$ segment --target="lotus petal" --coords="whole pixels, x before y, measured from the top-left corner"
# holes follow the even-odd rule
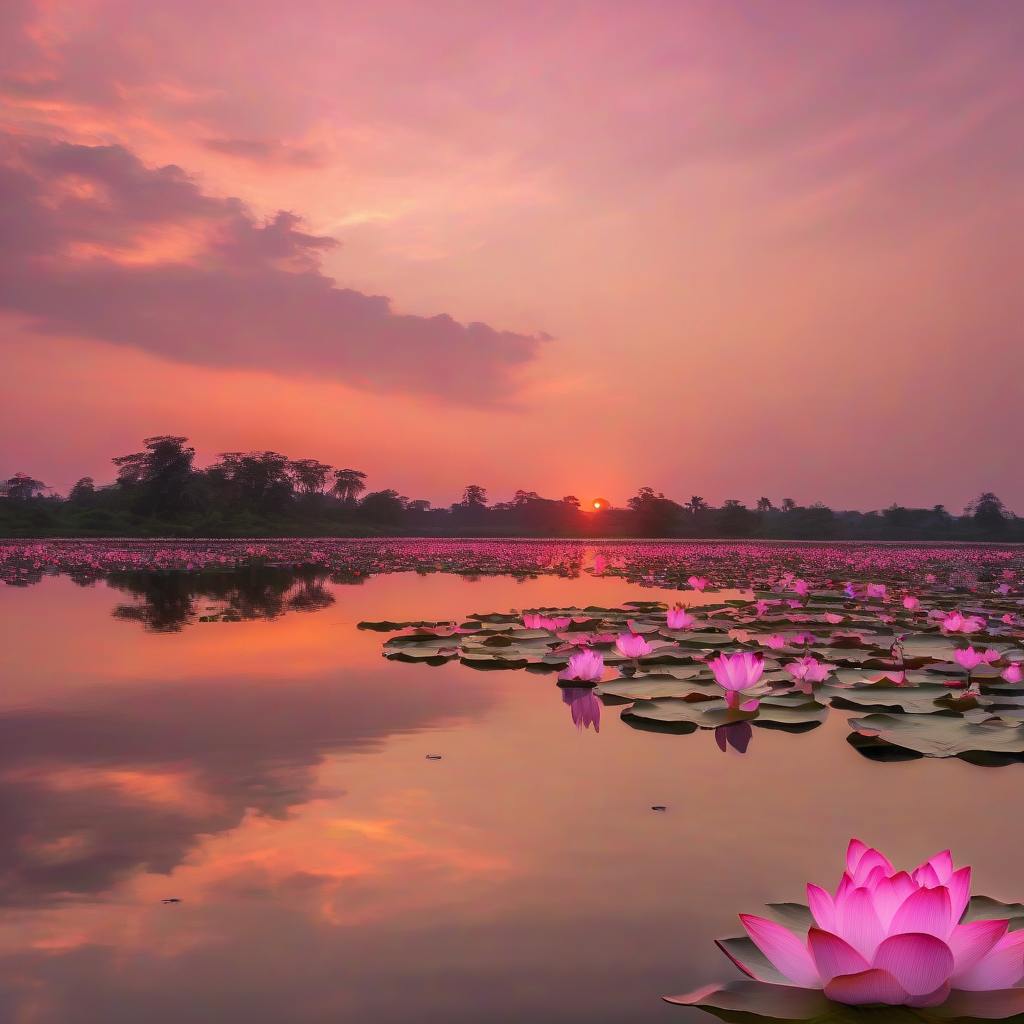
[[[872,897],[875,909],[884,931],[889,932],[894,915],[909,894],[896,884],[892,878],[882,878],[872,890]]]
[[[903,933],[887,937],[877,948],[871,965],[889,972],[912,996],[923,996],[934,992],[951,976],[954,966],[954,956],[947,944],[931,934],[913,933]]]
[[[751,915],[740,914],[740,918],[750,937],[774,966],[795,984],[801,987],[821,988],[821,981],[810,953],[807,948],[790,930],[775,922]]]
[[[958,989],[973,991],[1008,988],[1016,986],[1024,976],[1024,929],[1004,935],[973,969],[956,974],[955,984]]]
[[[950,893],[951,907],[951,919],[954,923],[960,920],[970,900],[971,868],[967,866],[951,873],[945,883]]]
[[[792,982],[776,967],[748,936],[716,940],[716,944],[740,970],[755,980],[770,984],[791,986]]]
[[[831,894],[819,886],[809,883],[807,887],[807,892],[810,909],[815,921],[820,929],[834,933],[838,931],[836,920],[836,914],[834,902]]]
[[[882,867],[886,875],[891,875],[896,871],[888,859],[878,851],[874,849],[868,849],[859,861],[853,874],[854,880],[859,886],[864,885],[871,871],[877,867]]]
[[[864,855],[870,848],[865,843],[857,839],[851,839],[847,852],[847,871],[851,876],[856,872],[857,866]]]
[[[826,986],[834,977],[857,974],[870,968],[870,963],[854,947],[838,936],[812,927],[808,934],[808,945],[821,982]]]
[[[922,933],[931,935],[943,941],[947,939],[952,929],[951,904],[949,892],[943,885],[936,888],[921,888],[907,897],[895,914],[889,928],[889,935],[904,933]]]
[[[873,968],[854,974],[838,976],[826,985],[824,989],[825,995],[832,1000],[850,1005],[861,1005],[875,1003],[883,1003],[894,1005],[906,1003],[910,996],[894,977],[884,970]]]
[[[974,969],[1007,932],[1008,922],[999,920],[982,920],[955,927],[948,942],[954,957],[953,979]]]
[[[862,955],[869,964],[876,948],[885,936],[885,932],[874,907],[873,897],[870,889],[862,886],[850,890],[840,899],[836,899],[836,917],[839,935]],[[841,973],[854,973],[852,970]]]

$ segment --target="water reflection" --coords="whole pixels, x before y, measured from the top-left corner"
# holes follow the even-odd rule
[[[735,910],[772,899],[800,899],[806,879],[828,880],[850,834],[860,834],[913,862],[952,842],[994,897],[1018,895],[1024,819],[1005,810],[1019,804],[1020,766],[989,774],[959,760],[875,764],[844,743],[850,711],[840,709],[808,731],[761,729],[743,756],[721,757],[710,731],[694,726],[690,736],[639,732],[617,713],[588,720],[589,688],[553,697],[554,672],[469,672],[464,665],[395,663],[381,657],[381,634],[356,628],[360,620],[463,620],[469,593],[476,610],[621,604],[651,594],[619,580],[463,580],[410,574],[375,578],[362,588],[323,583],[334,604],[299,616],[288,609],[299,575],[273,618],[158,632],[110,617],[119,594],[46,577],[37,588],[0,588],[0,619],[18,640],[0,651],[0,1020],[44,1024],[317,1023],[343,1019],[357,1024],[614,1021],[653,1022],[697,1013],[665,1006],[659,998],[724,978],[713,938],[735,931]],[[616,682],[636,688],[686,682],[664,674]],[[577,728],[594,730],[583,743],[569,732],[565,705]],[[191,593],[196,617],[216,602]],[[157,579],[144,592],[165,593]]]
[[[301,567],[254,565],[243,569],[219,572],[129,572],[113,574],[107,578],[108,585],[135,598],[135,603],[117,605],[112,613],[118,619],[140,623],[148,630],[159,632],[179,631],[189,623],[219,621],[227,622],[260,619],[274,619],[289,611],[304,612],[318,611],[331,606],[335,599],[328,586],[328,572],[309,566]]]
[[[749,721],[739,721],[720,726],[715,729],[715,739],[719,748],[725,753],[729,747],[744,755],[753,736],[753,730]]]
[[[596,733],[600,733],[600,724],[602,704],[599,698],[595,695],[592,687],[561,687],[562,699],[565,704],[569,705],[573,721],[580,733],[591,726]]]

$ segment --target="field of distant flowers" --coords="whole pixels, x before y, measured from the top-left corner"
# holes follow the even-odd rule
[[[352,580],[397,572],[440,572],[464,575],[507,575],[525,578],[550,575],[572,578],[585,573],[619,577],[641,585],[686,589],[691,576],[706,579],[710,588],[766,589],[787,571],[818,586],[850,582],[873,582],[896,586],[973,589],[1020,579],[1024,572],[1024,546],[979,544],[927,545],[836,543],[581,541],[565,540],[333,539],[318,538],[269,540],[78,540],[8,541],[0,543],[0,581],[15,585],[31,583],[46,574],[63,573],[82,580],[128,571],[221,570],[256,564],[316,568],[340,579]]]

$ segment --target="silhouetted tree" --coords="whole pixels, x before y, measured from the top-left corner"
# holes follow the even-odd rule
[[[366,486],[364,482],[366,474],[357,470],[345,468],[334,471],[335,482],[332,489],[339,499],[347,504],[351,504],[355,502],[359,494],[365,490]]]
[[[695,514],[703,510],[708,508],[708,503],[701,497],[694,494],[685,506],[691,514]]]
[[[68,499],[72,504],[84,507],[90,506],[94,501],[96,492],[93,477],[83,477],[78,480],[69,492]]]
[[[781,505],[781,510],[785,513],[794,512],[797,508],[797,504],[793,498],[783,498]]]
[[[757,512],[764,514],[774,511],[774,507],[769,498],[763,496],[757,500],[756,508]]]
[[[359,511],[360,517],[378,524],[396,526],[400,524],[408,500],[393,489],[388,489],[380,491],[368,493],[359,504]]]
[[[221,453],[217,464],[211,468],[211,475],[219,476],[226,482],[233,501],[238,507],[251,509],[264,513],[280,513],[287,507],[293,495],[293,483],[288,471],[289,461],[286,456],[270,451],[244,453]]]
[[[325,486],[326,481],[332,467],[315,459],[301,459],[289,462],[288,470],[297,489],[304,495],[322,494]]]
[[[486,488],[474,484],[465,487],[461,504],[467,508],[471,508],[480,509],[485,507],[488,502]],[[526,494],[521,491],[516,494]]]
[[[997,533],[1002,531],[1006,524],[1006,516],[1004,503],[992,492],[982,492],[977,498],[966,506],[965,513],[971,515],[976,526],[988,533]]]
[[[136,495],[138,508],[155,516],[159,511],[176,512],[184,508],[187,501],[186,490],[193,473],[194,448],[184,446],[189,438],[181,436],[162,435],[143,439],[145,451],[114,458],[112,462],[118,469],[118,486]]]
[[[8,497],[15,500],[25,501],[39,494],[47,486],[41,481],[37,480],[22,472],[18,472],[4,482],[4,489]]]
[[[628,499],[627,506],[634,512],[636,533],[642,536],[670,536],[674,531],[676,523],[682,511],[682,507],[670,499],[665,498],[663,493],[655,493],[651,487],[641,487],[636,496]]]

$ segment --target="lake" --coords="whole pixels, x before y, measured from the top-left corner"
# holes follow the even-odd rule
[[[1024,763],[1011,755],[921,756],[910,741],[855,748],[849,723],[877,706],[859,695],[877,680],[892,636],[869,631],[886,617],[905,627],[904,592],[922,596],[914,629],[947,651],[949,636],[923,609],[979,614],[1000,662],[980,668],[975,687],[1010,730],[1020,692],[997,675],[1023,657],[1018,611],[1024,559],[1016,548],[622,544],[290,541],[194,544],[97,542],[6,543],[0,553],[0,807],[0,1019],[37,1024],[228,1022],[627,1022],[711,1019],[696,1009],[669,1006],[660,997],[740,976],[713,941],[742,931],[736,916],[772,902],[803,901],[806,881],[834,888],[849,838],[859,837],[909,868],[945,847],[974,868],[974,890],[1004,900],[1022,899]],[[645,629],[679,600],[705,625],[719,609],[738,634],[706,633],[708,644],[754,647],[760,634],[783,635],[783,648],[763,647],[776,690],[800,642],[830,662],[864,712],[806,693],[826,713],[797,720],[783,693],[779,723],[736,715],[746,732],[632,717],[629,698],[606,692],[585,715],[560,681],[557,627],[544,657],[474,666],[467,649],[510,631],[473,632],[486,615],[576,609],[581,633],[616,610]],[[691,639],[661,639],[666,660],[618,661],[608,642],[605,688],[661,682],[670,689],[708,675]],[[406,657],[394,637],[424,638],[405,622],[464,624],[464,634],[424,626],[437,657]],[[955,700],[962,700],[938,656],[918,659]],[[916,719],[946,728],[964,709],[955,704]],[[853,639],[822,625],[826,607],[838,608]],[[793,581],[802,569],[813,593],[793,598]],[[889,586],[884,599],[861,593],[869,580]],[[757,596],[780,602],[758,616],[749,609]],[[703,592],[684,583],[693,571],[710,579]]]

